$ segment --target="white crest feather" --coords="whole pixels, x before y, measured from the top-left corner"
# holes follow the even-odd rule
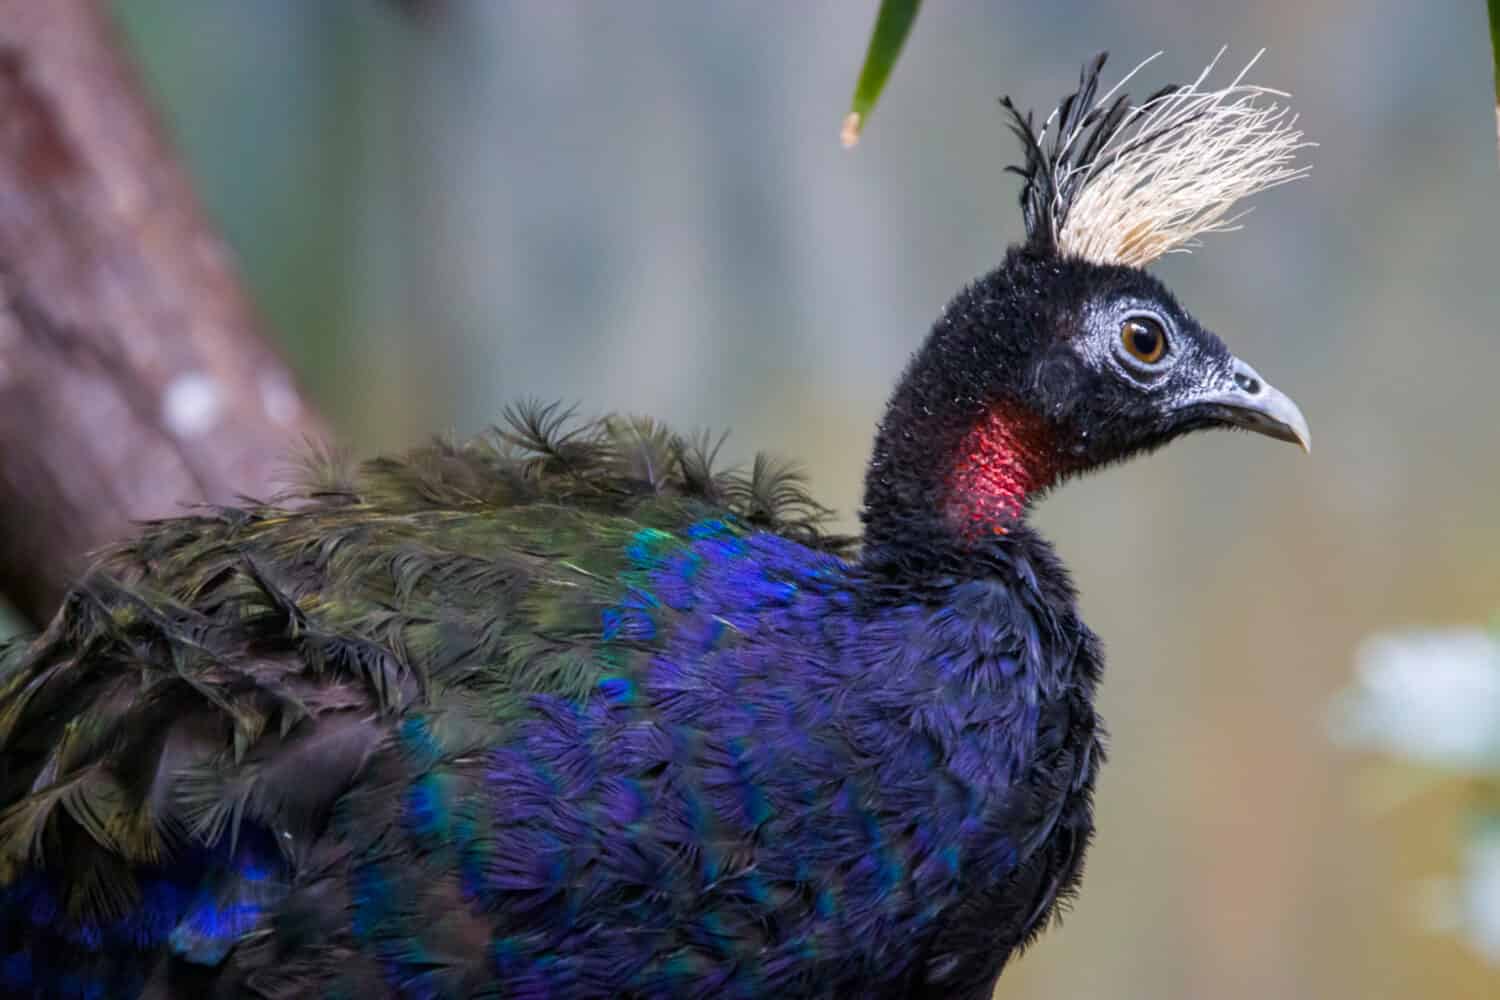
[[[1290,95],[1242,82],[1264,49],[1226,86],[1205,91],[1202,86],[1225,52],[1223,48],[1192,84],[1170,90],[1129,111],[1109,139],[1085,163],[1069,163],[1054,190],[1075,192],[1066,204],[1056,203],[1053,217],[1062,223],[1055,235],[1057,250],[1096,262],[1141,266],[1167,253],[1187,250],[1202,233],[1232,230],[1244,213],[1230,214],[1235,204],[1246,196],[1303,176],[1311,167],[1294,165],[1296,151],[1309,146],[1289,109],[1272,99]],[[1149,58],[1092,106],[1103,109],[1119,89]]]

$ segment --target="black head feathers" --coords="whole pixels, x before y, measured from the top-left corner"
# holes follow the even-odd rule
[[[1119,94],[1106,103],[1097,101],[1100,74],[1107,61],[1108,52],[1101,52],[1082,68],[1078,91],[1065,97],[1038,133],[1031,110],[1023,115],[1008,96],[1000,98],[1013,133],[1022,141],[1025,165],[1011,165],[1005,169],[1024,178],[1020,199],[1028,241],[1037,249],[1055,253],[1057,246],[1057,235],[1086,174],[1085,169],[1119,130],[1131,108],[1127,94]],[[1152,96],[1147,103],[1171,93],[1176,87],[1171,84]],[[1050,131],[1050,144],[1044,149]]]

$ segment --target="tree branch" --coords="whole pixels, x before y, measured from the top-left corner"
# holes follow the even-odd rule
[[[264,495],[284,476],[288,454],[302,437],[324,438],[325,426],[269,345],[261,338],[225,248],[206,220],[98,0],[0,0],[0,591],[36,623],[49,616],[90,550],[128,534],[134,521],[179,513],[184,503],[233,501],[239,494]]]

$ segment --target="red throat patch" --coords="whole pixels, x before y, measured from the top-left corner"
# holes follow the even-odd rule
[[[954,528],[967,538],[1006,534],[1021,519],[1030,495],[1053,484],[1061,471],[1049,430],[1039,418],[1015,405],[1001,404],[996,406],[960,441],[948,479],[945,512]]]

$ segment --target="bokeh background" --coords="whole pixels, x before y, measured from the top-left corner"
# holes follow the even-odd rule
[[[1496,993],[1500,974],[1458,937],[1437,933],[1429,882],[1461,865],[1464,788],[1443,786],[1393,798],[1367,757],[1329,741],[1329,709],[1364,635],[1403,623],[1484,621],[1500,603],[1500,463],[1496,463],[1499,190],[1484,5],[1393,0],[1068,0],[929,3],[857,152],[841,151],[836,137],[874,16],[874,0],[605,3],[480,0],[117,0],[118,13],[210,210],[236,249],[268,326],[356,452],[398,448],[435,431],[476,432],[522,394],[653,413],[684,427],[732,427],[735,457],[763,448],[803,458],[819,494],[852,520],[871,434],[892,381],[952,291],[996,263],[1020,230],[1015,181],[1001,170],[1016,154],[993,99],[1003,92],[1044,109],[1069,88],[1084,57],[1107,47],[1121,70],[1163,48],[1138,90],[1192,75],[1222,43],[1236,66],[1267,45],[1256,79],[1291,91],[1316,149],[1312,177],[1261,197],[1245,229],[1157,267],[1191,310],[1304,407],[1316,435],[1313,457],[1250,436],[1208,435],[1059,492],[1039,515],[1077,576],[1087,617],[1111,653],[1102,702],[1115,739],[1099,795],[1099,835],[1076,910],[1004,977],[1002,998],[1468,997]]]

